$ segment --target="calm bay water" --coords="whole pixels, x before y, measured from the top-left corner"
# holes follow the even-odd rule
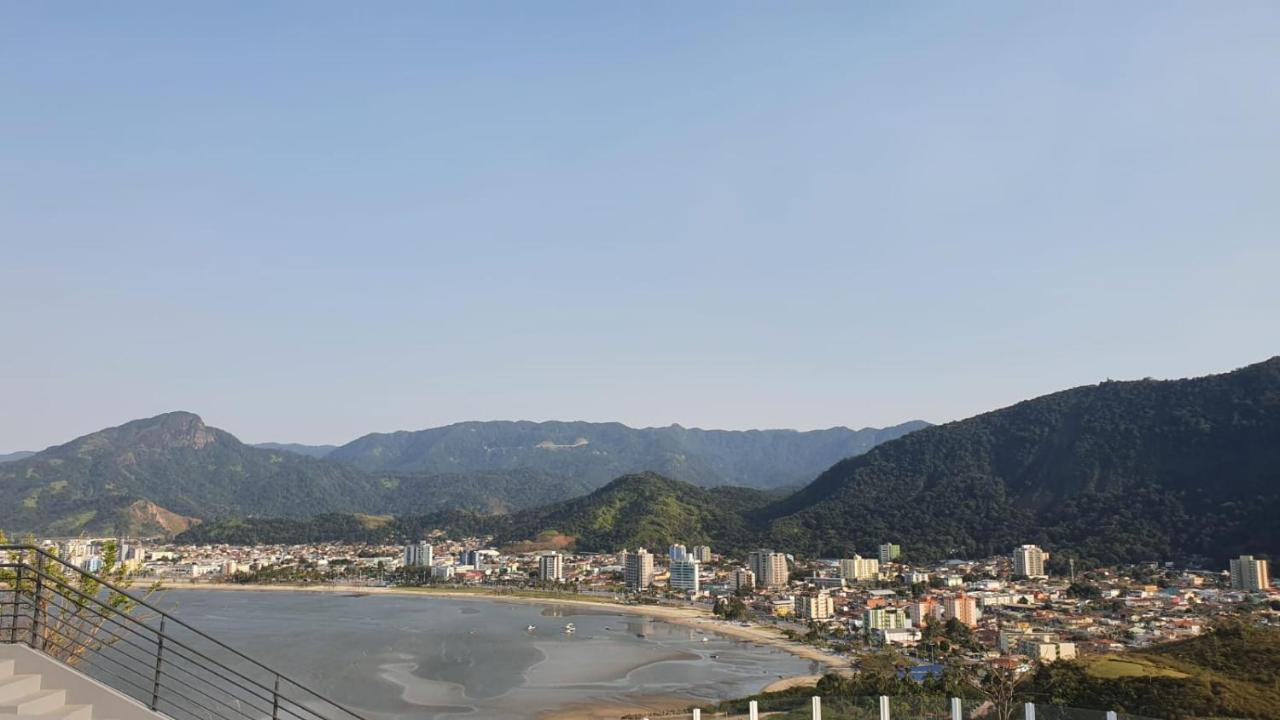
[[[564,605],[537,605],[484,600],[399,596],[180,590],[162,593],[163,603],[182,619],[358,711],[382,718],[534,718],[541,712],[583,702],[616,701],[638,696],[673,695],[713,701],[753,693],[780,677],[819,672],[818,665],[777,650],[643,617]],[[577,625],[575,634],[563,631],[567,622]]]

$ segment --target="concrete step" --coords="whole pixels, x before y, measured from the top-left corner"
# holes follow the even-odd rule
[[[15,668],[15,661],[11,659],[0,660],[0,678],[5,678],[14,674]]]
[[[0,715],[7,713],[18,715],[31,715],[56,711],[66,705],[66,690],[40,690],[25,696],[10,700],[0,701]]]
[[[42,689],[41,675],[31,674],[24,675],[11,675],[0,679],[0,703],[27,696]]]
[[[35,714],[12,714],[0,713],[0,720],[93,720],[92,705],[65,705],[60,708],[51,712]]]

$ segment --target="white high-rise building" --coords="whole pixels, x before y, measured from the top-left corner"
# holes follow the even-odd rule
[[[1256,559],[1250,555],[1243,555],[1238,558],[1229,560],[1229,564],[1232,588],[1247,591],[1265,591],[1270,587],[1269,564],[1266,560]]]
[[[1047,577],[1043,564],[1049,559],[1049,555],[1035,545],[1025,544],[1016,548],[1012,555],[1014,570],[1014,574],[1032,578],[1043,578]]]
[[[829,593],[825,591],[816,591],[818,592],[798,594],[794,599],[794,613],[801,618],[811,620],[825,620],[834,617],[834,603]]]
[[[669,549],[669,560],[672,562],[678,562],[688,560],[688,553],[685,545],[681,544],[672,544]]]
[[[404,549],[404,567],[430,567],[433,563],[433,547],[429,541],[423,541],[406,545]]]
[[[670,577],[669,584],[672,589],[683,590],[698,593],[700,589],[700,564],[697,560],[686,560],[673,561],[670,565]]]
[[[634,554],[624,550],[623,555],[624,579],[627,588],[633,590],[642,590],[647,589],[652,585],[654,574],[654,556],[643,548],[639,548]]]
[[[563,556],[556,552],[551,552],[539,556],[539,570],[541,579],[545,582],[559,582],[564,579],[563,570]]]
[[[787,558],[785,554],[776,552],[769,549],[761,549],[750,553],[748,564],[755,576],[757,587],[780,588],[786,587],[788,580]]]
[[[731,580],[731,584],[735,592],[739,591],[745,588],[749,590],[754,588],[756,584],[755,572],[747,568],[738,568],[732,573]]]
[[[871,558],[863,558],[856,553],[852,559],[843,559],[839,561],[841,577],[847,580],[865,580],[874,579],[879,575],[880,560]]]
[[[691,552],[693,559],[694,559],[701,563],[710,563],[712,560],[712,555],[711,548],[706,545],[701,545],[693,548]]]

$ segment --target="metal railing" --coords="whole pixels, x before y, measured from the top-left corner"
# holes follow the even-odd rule
[[[190,626],[160,608],[35,546],[25,545],[0,545],[0,643],[22,643],[77,669],[156,711],[180,720],[364,720],[359,714]]]

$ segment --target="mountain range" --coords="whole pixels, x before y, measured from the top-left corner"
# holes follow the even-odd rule
[[[1240,553],[1280,556],[1280,362],[1278,357],[1228,373],[1184,380],[1111,381],[1061,391],[956,422],[917,429],[830,465],[797,492],[723,487],[720,479],[758,456],[758,469],[737,482],[786,484],[784,468],[797,437],[811,436],[814,456],[831,451],[826,434],[773,431],[741,434],[758,441],[752,449],[730,450],[743,439],[677,428],[634,430],[630,439],[612,437],[620,426],[548,423],[469,423],[417,433],[366,436],[316,459],[285,451],[250,447],[188,413],[174,413],[109,429],[0,467],[0,488],[21,501],[0,507],[0,527],[68,533],[89,529],[135,529],[140,522],[170,532],[197,519],[215,521],[187,532],[183,538],[303,534],[307,537],[415,537],[428,527],[494,534],[502,542],[542,541],[594,550],[703,541],[730,551],[767,543],[794,553],[828,557],[870,552],[879,542],[897,541],[911,560],[987,556],[1030,541],[1050,549],[1056,562],[1073,557],[1089,563],[1201,558],[1218,562]],[[551,458],[533,468],[513,458]],[[291,517],[282,532],[271,516]],[[622,477],[605,483],[601,467]],[[459,473],[432,474],[455,465]]]
[[[366,436],[339,448],[270,443],[252,446],[186,412],[174,412],[105,429],[0,465],[0,487],[19,501],[0,507],[0,528],[54,535],[100,532],[139,534],[179,532],[198,521],[250,515],[300,517],[335,512],[418,514],[446,510],[464,510],[480,514],[507,513],[584,495],[620,474],[657,469],[698,485],[800,483],[801,476],[787,467],[824,468],[837,460],[926,425],[918,421],[883,430],[839,428],[810,432],[776,430],[743,432],[688,430],[680,427],[635,429],[616,423],[500,422],[464,423],[423,431]]]
[[[808,556],[846,557],[853,552],[872,553],[879,542],[896,541],[910,560],[990,556],[1030,541],[1048,548],[1060,569],[1070,557],[1088,564],[1177,559],[1222,564],[1226,558],[1245,553],[1280,558],[1280,415],[1280,361],[1279,357],[1229,373],[1187,380],[1107,382],[1054,393],[960,421],[923,429],[833,465],[800,491],[784,496],[743,488],[703,488],[650,473],[625,476],[585,496],[505,515],[482,517],[463,513],[397,520],[380,528],[384,537],[414,538],[423,528],[450,527],[458,534],[491,533],[501,542],[535,541],[590,550],[705,542],[726,553],[765,544]],[[341,537],[343,524],[369,525],[331,518],[289,531]],[[280,530],[267,520],[234,528],[242,536],[265,537]],[[213,523],[185,535],[192,540],[217,538],[225,529]]]
[[[869,428],[854,430],[843,427],[812,431],[774,430],[731,431],[691,429],[678,426],[636,429],[617,423],[559,422],[465,422],[428,430],[365,435],[330,452],[324,457],[370,472],[445,474],[490,471],[532,470],[598,487],[624,474],[650,471],[705,487],[730,484],[759,488],[800,487],[835,462],[929,425],[919,420],[883,429]]]

